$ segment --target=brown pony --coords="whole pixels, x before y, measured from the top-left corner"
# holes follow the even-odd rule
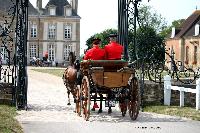
[[[77,69],[76,69],[74,64],[76,56],[75,58],[75,56],[73,52],[70,52],[69,55],[69,65],[64,72],[63,77],[64,85],[66,86],[68,95],[68,104],[66,105],[71,105],[70,102],[70,92],[73,96],[74,100],[76,99],[76,89],[77,73]]]

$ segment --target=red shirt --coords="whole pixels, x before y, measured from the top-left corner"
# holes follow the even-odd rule
[[[121,58],[121,57],[123,50],[123,45],[122,47],[119,43],[115,42],[112,42],[110,43],[104,47],[106,54],[106,58],[109,60],[120,60]]]
[[[44,54],[44,57],[48,58],[48,53],[47,50]]]
[[[86,53],[84,57],[84,60],[89,60],[87,59],[96,60],[101,60],[105,59],[105,51],[103,49],[99,48],[99,46],[98,45],[94,45],[93,48],[89,49]]]

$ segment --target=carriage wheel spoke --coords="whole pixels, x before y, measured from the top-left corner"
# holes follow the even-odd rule
[[[85,77],[83,78],[81,87],[82,89],[82,94],[83,98],[80,100],[82,100],[82,104],[83,114],[85,120],[89,120],[90,112],[90,93],[89,84],[87,76],[83,76]]]
[[[134,78],[134,80],[133,78],[130,84],[130,98],[128,108],[129,106],[129,114],[132,120],[136,120],[139,113],[139,95],[138,91],[139,93],[138,87],[138,83],[137,79]]]

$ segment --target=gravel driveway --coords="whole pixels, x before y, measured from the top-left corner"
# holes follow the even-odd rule
[[[122,117],[120,112],[118,108],[114,108],[112,114],[110,115],[107,114],[107,109],[102,109],[105,111],[101,114],[98,114],[97,111],[92,113],[89,121],[84,121],[83,118],[77,116],[74,112],[75,106],[72,101],[72,106],[67,106],[67,92],[64,85],[61,77],[57,77],[52,75],[33,71],[28,67],[28,78],[29,82],[28,87],[28,111],[18,111],[19,115],[15,118],[21,123],[25,133],[127,133],[138,132],[153,133],[157,132],[168,133],[186,133],[190,132],[195,133],[200,133],[200,122],[164,115],[153,114],[153,113],[140,112],[138,119],[135,121],[131,121],[128,115]],[[73,99],[70,100],[73,101]]]

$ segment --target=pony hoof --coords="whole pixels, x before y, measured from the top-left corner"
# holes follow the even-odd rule
[[[71,105],[69,102],[67,105]]]

